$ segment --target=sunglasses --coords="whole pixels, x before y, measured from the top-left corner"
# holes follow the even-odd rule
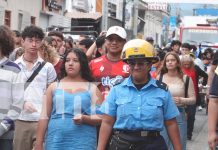
[[[135,66],[137,63],[138,66],[142,66],[151,64],[152,62],[147,60],[139,61],[132,60],[128,60],[127,63],[131,66]]]

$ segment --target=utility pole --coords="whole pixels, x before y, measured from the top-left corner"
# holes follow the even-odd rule
[[[136,38],[137,34],[137,30],[138,18],[138,10],[139,0],[134,0],[134,1],[133,5],[134,3],[133,8],[133,38]]]
[[[102,5],[103,3],[102,10],[102,30],[107,31],[108,23],[108,0],[102,0]]]
[[[125,16],[126,10],[125,12],[126,8],[126,0],[123,0],[123,7],[122,11],[123,9],[122,20],[122,27],[125,28]]]

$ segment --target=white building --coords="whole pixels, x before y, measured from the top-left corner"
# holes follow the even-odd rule
[[[11,29],[21,31],[28,25],[32,25],[31,24],[39,26],[45,30],[46,32],[47,27],[55,26],[64,27],[70,27],[71,23],[71,19],[66,17],[64,17],[65,7],[65,0],[0,0],[0,25],[6,25],[10,27]]]

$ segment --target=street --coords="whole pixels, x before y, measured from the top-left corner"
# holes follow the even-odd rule
[[[194,129],[193,133],[192,140],[187,142],[187,150],[208,150],[207,139],[207,120],[206,109],[205,111],[204,107],[202,111],[198,111],[197,109],[196,116],[196,117]]]

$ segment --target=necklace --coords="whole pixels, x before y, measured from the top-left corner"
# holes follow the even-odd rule
[[[29,63],[34,64],[35,60],[31,61],[26,59],[23,54],[23,59],[24,61]]]

